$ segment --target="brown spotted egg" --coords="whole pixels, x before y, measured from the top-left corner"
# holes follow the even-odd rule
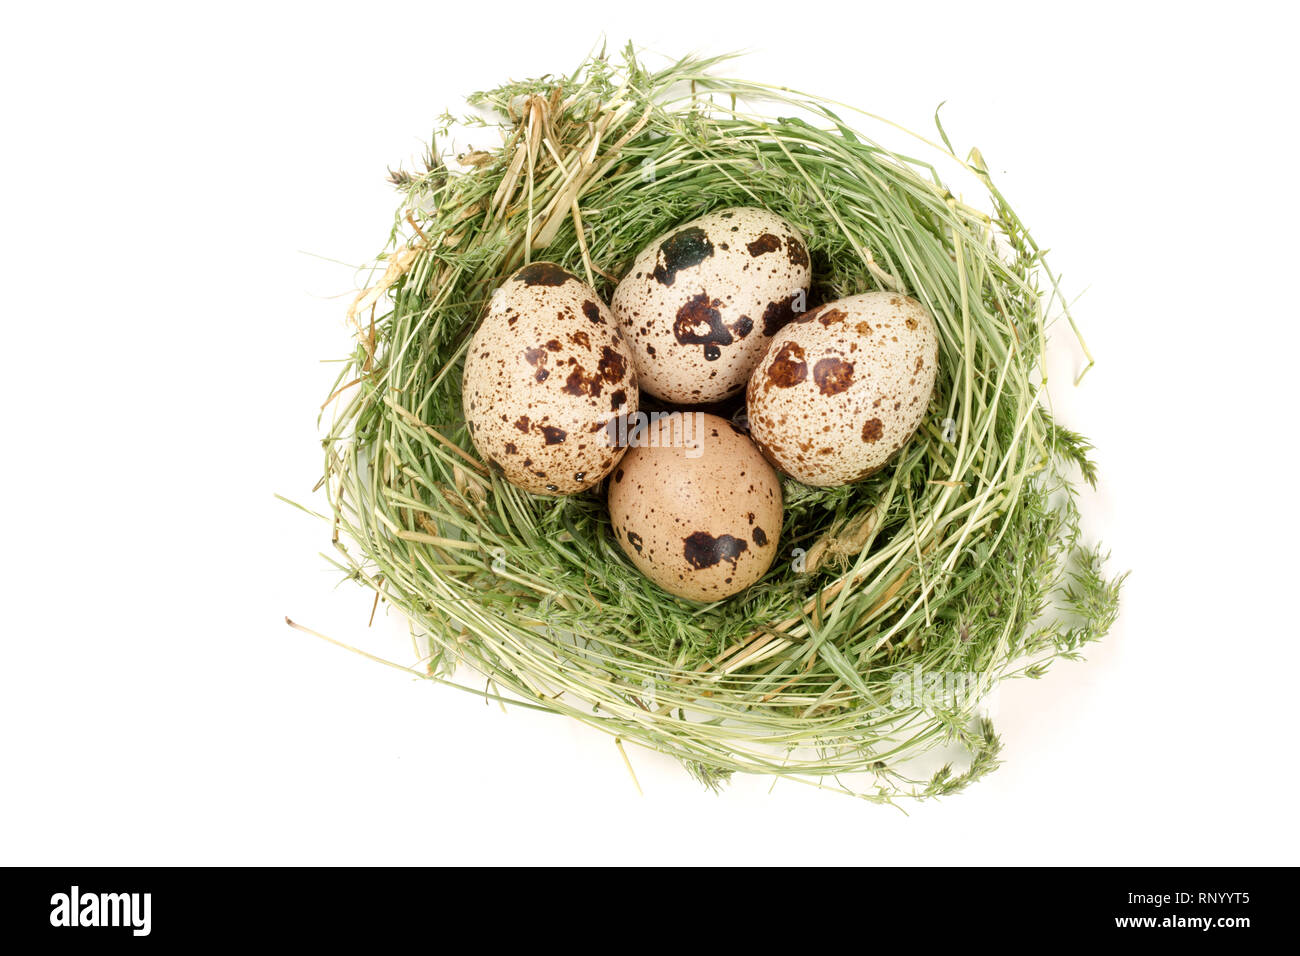
[[[764,209],[741,207],[719,210],[681,226],[654,241],[640,253],[612,296],[611,307],[630,343],[643,389],[663,400],[680,404],[705,404],[739,393],[773,335],[804,307],[810,279],[809,251],[796,227]]]
[[[830,302],[800,316],[777,335],[747,384],[747,412],[752,436],[769,461],[799,482],[816,486],[834,486],[860,480],[879,470],[913,435],[927,410],[938,370],[938,337],[930,313],[915,299],[888,292],[870,292]]]
[[[463,408],[473,444],[482,458],[511,483],[532,493],[573,494],[594,486],[612,469],[626,450],[611,439],[607,424],[618,415],[637,411],[639,398],[636,373],[630,352],[609,311],[590,286],[557,265],[543,262],[521,267],[492,296],[485,317],[472,338],[466,356],[463,383]]]
[[[740,592],[762,577],[774,560],[782,522],[781,480],[751,441],[725,419],[699,412],[675,412],[651,422],[629,439],[632,446],[607,483],[609,510],[616,539],[634,565],[665,591],[693,601],[712,602]]]

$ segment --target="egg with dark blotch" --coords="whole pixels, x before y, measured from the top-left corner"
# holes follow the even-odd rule
[[[798,230],[784,219],[762,208],[737,207],[719,210],[685,224],[656,239],[639,254],[611,298],[611,308],[631,346],[643,389],[652,395],[674,404],[697,405],[718,401],[740,393],[771,337],[805,307],[811,272],[807,247]]]
[[[608,481],[608,504],[615,538],[632,563],[653,582],[673,595],[700,602],[718,601],[744,590],[765,575],[775,557],[782,524],[782,495],[779,477],[748,438],[724,418],[698,412],[679,412],[646,426]]]
[[[473,445],[490,468],[511,483],[530,492],[553,495],[578,493],[595,485],[610,472],[626,450],[616,440],[617,429],[606,427],[619,416],[636,412],[640,400],[633,358],[606,305],[588,284],[557,265],[541,261],[518,269],[492,296],[486,313],[467,349],[462,387],[463,409]]]
[[[932,317],[922,304],[900,293],[874,292],[843,298],[810,310],[779,332],[750,379],[747,390],[747,416],[753,439],[768,460],[797,481],[814,486],[835,486],[861,480],[880,470],[912,437],[927,411],[938,371],[938,336]]]

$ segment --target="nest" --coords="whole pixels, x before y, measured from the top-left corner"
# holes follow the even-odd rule
[[[930,161],[890,152],[847,124],[848,109],[781,88],[719,77],[720,59],[689,58],[652,73],[628,49],[620,60],[596,55],[567,77],[512,83],[469,98],[478,115],[455,121],[501,129],[502,147],[462,154],[453,173],[435,145],[454,120],[436,130],[422,172],[392,172],[402,198],[385,255],[350,311],[358,342],[329,399],[324,471],[338,568],[404,614],[425,648],[420,675],[511,703],[567,715],[629,743],[671,755],[710,787],[737,771],[784,778],[882,801],[953,793],[997,766],[1000,740],[979,704],[1003,678],[1042,675],[1051,662],[1102,636],[1115,617],[1120,580],[1103,577],[1101,554],[1081,543],[1073,484],[1096,479],[1085,440],[1052,421],[1042,361],[1050,315],[1072,321],[1037,245],[993,184],[977,151],[960,161],[939,126],[938,142],[915,139]],[[492,291],[511,270],[531,260],[554,260],[586,278],[606,298],[637,252],[656,236],[712,209],[735,205],[766,207],[797,225],[809,242],[816,302],[879,288],[905,292],[928,306],[940,334],[940,371],[931,406],[917,434],[882,472],[851,486],[817,490],[783,478],[786,503],[781,554],[759,584],[709,607],[674,599],[642,577],[620,551],[611,531],[602,489],[566,498],[532,496],[491,475],[472,450],[459,395],[464,351]],[[943,184],[940,165],[974,176],[987,194],[987,213],[961,201]],[[480,690],[452,678],[458,664],[487,677]],[[922,754],[966,755],[921,773]]]

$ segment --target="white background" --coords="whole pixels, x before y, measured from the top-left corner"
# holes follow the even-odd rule
[[[0,149],[4,283],[3,653],[0,657],[0,862],[56,864],[308,862],[755,863],[1297,863],[1294,691],[1297,677],[1295,401],[1297,219],[1294,28],[1281,4],[872,4],[404,4],[221,4],[210,8],[22,4],[8,12],[0,64],[5,145]],[[436,115],[474,89],[575,66],[602,34],[667,54],[751,49],[736,73],[832,95],[927,132],[937,103],[959,149],[977,145],[1079,299],[1076,311],[1099,363],[1079,390],[1069,384],[1078,354],[1056,352],[1053,385],[1061,417],[1096,441],[1103,485],[1086,499],[1089,532],[1113,549],[1112,570],[1132,569],[1120,622],[1089,660],[1007,688],[999,701],[1006,765],[965,795],[899,812],[789,784],[741,778],[720,797],[702,790],[666,758],[630,750],[646,796],[637,796],[610,739],[551,716],[512,712],[411,679],[285,627],[284,617],[407,660],[410,646],[393,622],[366,631],[370,600],[326,569],[327,529],[273,499],[274,491],[307,502],[320,465],[314,414],[348,345],[342,318],[354,273],[303,252],[359,264],[380,249],[396,201],[384,169],[416,157]]]

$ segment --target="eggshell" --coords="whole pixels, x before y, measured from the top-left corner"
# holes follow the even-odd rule
[[[727,420],[700,412],[684,412],[648,425],[613,472],[608,484],[609,510],[616,539],[633,564],[667,592],[695,601],[712,602],[740,592],[764,575],[776,555],[782,520],[781,480],[749,439]]]
[[[607,475],[626,450],[613,441],[605,426],[619,414],[636,412],[639,400],[636,374],[631,354],[607,307],[590,286],[557,265],[540,261],[519,269],[493,294],[484,319],[473,336],[466,355],[462,397],[465,416],[475,448],[488,465],[518,487],[539,494],[571,494],[590,488]]]
[[[612,296],[611,307],[631,345],[642,387],[652,395],[676,404],[702,404],[720,400],[740,392],[772,336],[804,306],[810,279],[809,251],[795,226],[765,209],[738,207],[716,211],[677,228],[655,240],[640,253]]]
[[[938,370],[938,336],[930,314],[918,301],[895,293],[873,292],[840,299],[810,310],[778,333],[747,384],[747,413],[753,439],[768,460],[796,480],[814,486],[835,486],[859,480],[876,472],[911,438],[926,413]]]

